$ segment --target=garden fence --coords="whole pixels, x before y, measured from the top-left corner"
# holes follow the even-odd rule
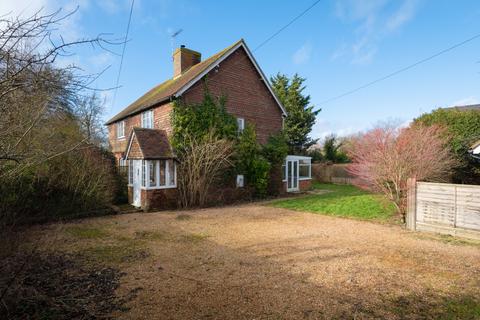
[[[455,235],[476,239],[480,239],[480,186],[469,185],[421,182],[417,182],[413,179],[409,179],[408,184],[407,207],[407,228],[413,230],[435,232],[446,234]]]
[[[333,164],[317,163],[313,163],[312,166],[312,177],[318,181],[326,183],[343,184],[352,184],[354,177],[346,171],[347,164]]]

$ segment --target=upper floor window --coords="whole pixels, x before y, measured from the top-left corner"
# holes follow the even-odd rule
[[[117,137],[118,139],[125,138],[125,121],[119,121],[121,122],[117,122],[116,126],[117,132]]]
[[[245,122],[244,118],[237,118],[237,122],[238,132],[239,134],[242,133],[245,128]]]
[[[141,126],[144,128],[152,128],[154,127],[153,122],[153,110],[147,110],[141,114]]]

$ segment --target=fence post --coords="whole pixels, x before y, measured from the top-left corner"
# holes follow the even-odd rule
[[[407,181],[407,202],[406,223],[406,227],[407,229],[415,231],[416,229],[416,179],[414,178],[408,178]]]

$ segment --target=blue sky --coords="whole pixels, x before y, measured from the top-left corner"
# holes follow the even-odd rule
[[[271,75],[281,72],[290,75],[297,73],[306,78],[307,93],[311,95],[312,104],[322,108],[312,133],[313,137],[322,137],[330,133],[344,135],[367,129],[379,122],[394,120],[403,123],[437,107],[480,102],[480,38],[404,73],[348,96],[320,106],[321,102],[369,82],[433,54],[480,32],[480,2],[475,0],[325,0],[253,54],[266,74]],[[243,37],[252,50],[259,44],[311,4],[314,0],[280,1],[238,1],[136,0],[126,52],[116,100],[113,105],[113,91],[103,93],[107,101],[106,119],[112,116],[155,85],[172,76],[171,45],[169,33],[180,28],[184,30],[177,38],[176,45],[184,44],[190,48],[201,52],[204,59]],[[41,7],[50,12],[61,7],[67,11],[79,6],[78,12],[57,29],[66,39],[75,39],[110,32],[111,37],[124,37],[131,1],[127,0],[14,0],[1,0],[0,15],[10,12],[28,14]],[[120,60],[119,56],[89,48],[79,48],[77,55],[65,58],[60,63],[75,63],[88,72],[98,72],[107,66],[111,66],[95,84],[98,88],[114,87]],[[120,46],[114,51],[122,52]]]

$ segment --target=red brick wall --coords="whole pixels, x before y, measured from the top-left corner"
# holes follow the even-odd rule
[[[127,141],[133,128],[136,127],[141,127],[141,114],[136,114],[125,119],[125,138],[117,139],[116,132],[116,123],[108,125],[109,137],[109,141],[112,151],[118,159],[126,152],[127,145]],[[173,103],[167,103],[156,107],[153,109],[154,113],[154,128],[166,130],[169,135],[172,131],[170,116],[173,107]]]
[[[132,142],[130,149],[129,158],[136,159],[142,159],[143,157],[140,147],[136,138]]]
[[[162,210],[163,209],[173,209],[177,207],[177,188],[169,188],[165,189],[155,189],[149,190],[141,189],[141,205],[142,209],[147,210],[145,211],[156,209]]]
[[[256,129],[258,141],[261,143],[265,143],[270,135],[277,133],[282,129],[282,114],[280,109],[245,52],[243,48],[240,48],[219,65],[218,71],[214,69],[207,74],[207,85],[209,90],[212,95],[217,96],[226,95],[227,99],[227,111],[231,114],[237,117],[241,117],[245,119],[246,124],[254,124]],[[199,81],[183,94],[183,98],[186,103],[196,103],[203,100],[204,88],[204,81]]]
[[[312,179],[307,179],[309,180],[299,180],[299,191],[306,191],[310,189],[312,181]],[[283,183],[283,192],[281,192],[281,194],[285,194],[286,192],[287,183],[285,180]]]
[[[260,143],[265,143],[270,135],[277,133],[282,129],[282,114],[280,109],[245,52],[243,48],[239,49],[226,59],[216,68],[207,74],[207,85],[211,94],[218,97],[223,95],[227,96],[227,111],[236,117],[241,117],[245,119],[246,124],[254,124],[257,132],[257,138]],[[127,139],[133,127],[140,127],[142,115],[138,114],[125,119],[125,139],[118,140],[116,136],[116,123],[109,125],[109,140],[113,153],[119,158],[126,150]],[[163,129],[170,135],[172,131],[170,116],[174,103],[168,103],[154,108],[154,128]],[[204,90],[204,81],[199,81],[195,85],[185,92],[182,98],[188,103],[198,103],[203,100]]]

